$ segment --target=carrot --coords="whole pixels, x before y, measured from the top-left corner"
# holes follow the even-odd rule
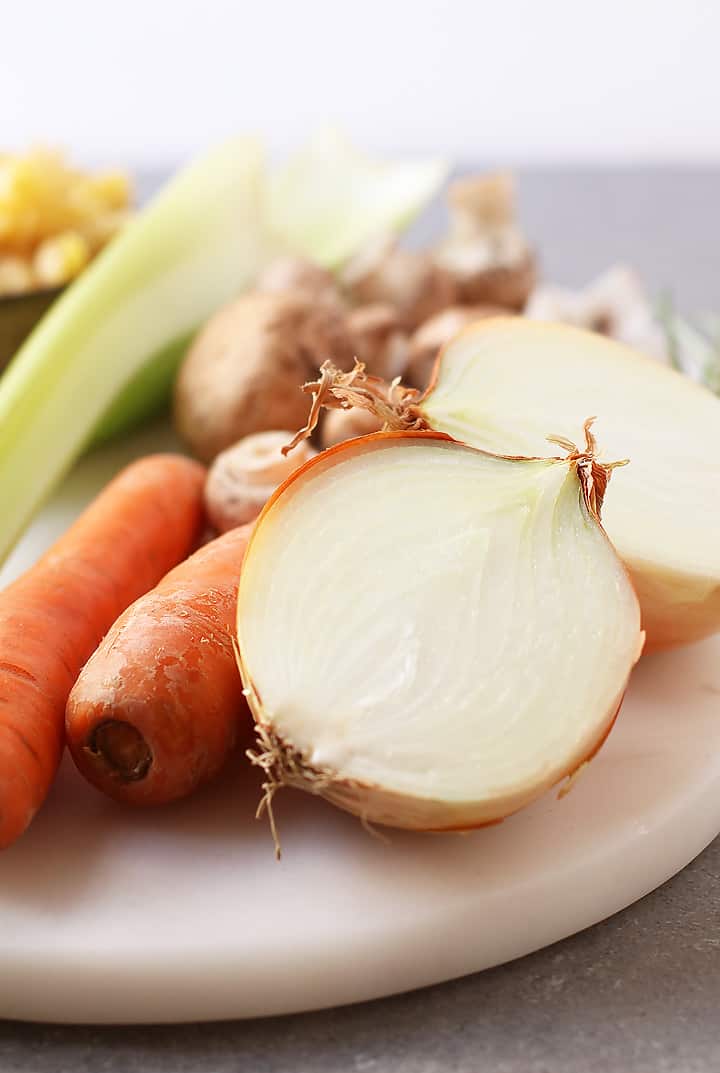
[[[115,478],[67,532],[27,573],[0,594],[0,849],[8,846],[25,830],[48,793],[60,760],[63,744],[63,720],[67,697],[82,667],[116,617],[192,549],[202,523],[203,466],[182,456],[156,455],[135,462]]]
[[[234,653],[236,606],[240,569],[250,531],[250,526],[231,530],[199,550],[123,613],[85,667],[69,697],[66,712],[66,738],[78,769],[93,785],[118,801],[141,805],[158,805],[185,796],[218,772],[243,729],[252,726]]]

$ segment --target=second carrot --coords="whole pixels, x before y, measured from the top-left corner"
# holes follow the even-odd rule
[[[83,670],[69,698],[66,713],[67,742],[80,772],[96,787],[117,800],[140,805],[160,804],[185,796],[218,772],[239,737],[252,725],[233,651],[238,580],[250,529],[245,527],[230,531],[199,550],[121,616]]]

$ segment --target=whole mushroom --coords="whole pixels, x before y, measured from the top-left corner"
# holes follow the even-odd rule
[[[516,222],[514,185],[510,174],[473,176],[456,181],[449,189],[450,230],[447,238],[436,250],[435,261],[454,277],[459,302],[465,304],[481,304],[496,305],[512,311],[522,311],[535,284],[536,274],[535,258]]]
[[[251,433],[281,428],[299,428],[306,420],[308,401],[301,388],[326,357],[339,363],[352,361],[352,350],[343,316],[335,306],[309,299],[306,292],[250,293],[229,304],[210,318],[193,343],[181,367],[174,390],[174,418],[177,431],[198,457],[209,462],[221,451]]]
[[[298,256],[286,255],[273,260],[261,273],[256,284],[256,290],[271,293],[292,291],[305,293],[311,299],[337,306],[340,311],[344,308],[344,301],[334,276],[316,263]]]
[[[210,468],[205,487],[205,503],[208,520],[220,534],[254,520],[276,488],[293,472],[316,453],[308,441],[301,441],[293,451],[285,457],[281,450],[292,438],[293,432],[273,430],[251,435],[219,454]]]
[[[382,239],[370,245],[349,262],[341,276],[341,282],[350,299],[357,305],[382,304],[394,308],[401,328],[410,331],[434,313],[453,303],[457,293],[453,276],[447,269],[436,263],[430,253],[399,248],[392,240]]]
[[[355,357],[362,361],[370,374],[389,380],[404,374],[409,356],[409,340],[396,311],[391,305],[376,303],[365,306],[361,306],[349,312],[346,319],[346,325]]]
[[[411,336],[409,354],[404,379],[409,386],[422,390],[427,388],[437,356],[441,348],[464,328],[475,321],[497,315],[507,315],[507,310],[498,306],[478,305],[476,306],[451,306],[425,321]]]

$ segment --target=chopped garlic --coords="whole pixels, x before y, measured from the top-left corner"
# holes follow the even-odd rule
[[[579,291],[552,285],[542,285],[531,294],[524,313],[529,319],[561,322],[595,331],[627,344],[659,360],[668,361],[668,349],[665,337],[640,279],[632,269],[623,265],[615,265]]]

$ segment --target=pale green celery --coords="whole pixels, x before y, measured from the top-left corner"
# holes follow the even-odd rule
[[[300,253],[328,268],[335,269],[377,235],[403,229],[439,190],[448,172],[445,164],[436,160],[385,163],[364,156],[333,130],[324,130],[289,162],[266,181],[263,209],[265,216],[265,262],[278,252]],[[100,442],[159,411],[165,403],[189,338],[173,343],[143,367],[123,391],[101,423],[94,440]]]
[[[122,388],[101,420],[92,437],[90,446],[99,445],[118,436],[156,416],[166,410],[168,401],[179,366],[196,332],[196,328],[175,339],[149,358]]]
[[[337,268],[369,241],[385,233],[405,228],[439,190],[447,175],[446,164],[439,160],[384,162],[371,159],[355,149],[336,131],[328,129],[315,136],[304,149],[270,178],[268,196],[269,227],[280,245],[305,255],[329,268]]]
[[[445,164],[437,160],[395,162],[389,163],[374,160],[357,151],[335,130],[327,129],[315,136],[292,160],[273,175],[264,177],[262,208],[263,247],[260,260],[267,262],[276,254],[290,252],[302,254],[328,268],[335,269],[377,235],[405,227],[439,190],[448,172]],[[168,398],[178,366],[193,334],[171,342],[138,371],[113,403],[110,412],[104,416],[92,440],[103,441],[161,410]]]
[[[0,563],[41,502],[86,446],[124,430],[155,412],[166,402],[179,361],[195,331],[210,314],[249,285],[262,266],[278,251],[298,252],[334,269],[376,235],[405,226],[439,189],[447,170],[437,161],[383,164],[364,157],[332,132],[324,132],[270,180],[264,174],[261,148],[255,140],[237,139],[213,151],[182,172],[91,265],[50,310],[15,357],[0,382]]]
[[[261,206],[262,154],[257,142],[238,138],[214,150],[181,172],[58,300],[18,352],[0,382],[0,562],[47,494],[85,447],[101,419],[120,395],[121,408],[112,410],[112,426],[121,428],[148,403],[148,388],[158,389],[157,376],[165,383],[175,344],[185,345],[190,334],[215,309],[247,286],[257,271],[265,244]],[[140,373],[147,381],[135,381],[135,391],[127,388]]]

